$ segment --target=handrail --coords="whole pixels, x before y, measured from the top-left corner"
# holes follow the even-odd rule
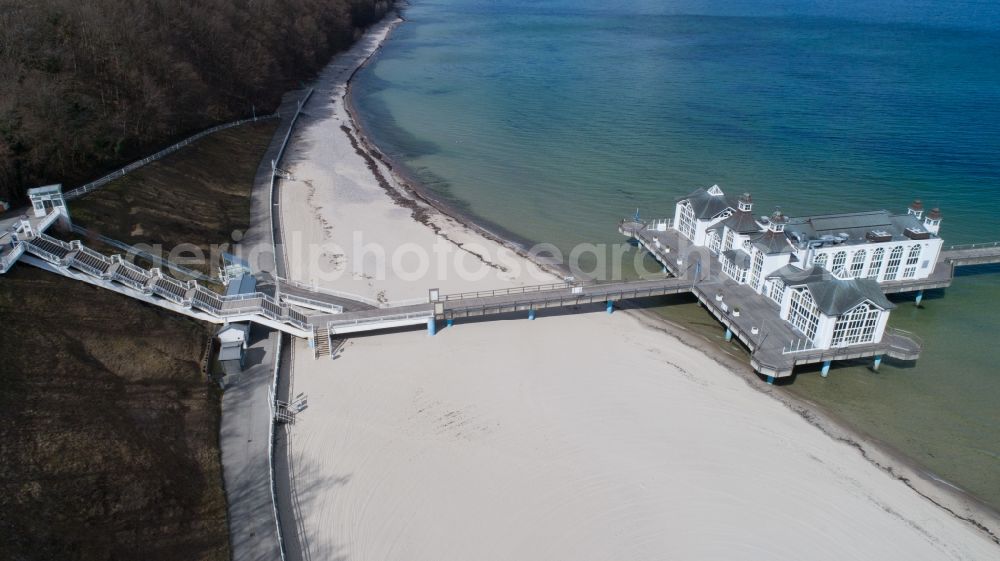
[[[337,320],[331,320],[327,322],[327,329],[333,329],[349,325],[358,325],[377,322],[419,318],[429,318],[434,316],[434,310],[426,310],[419,312],[413,312],[398,314],[391,314],[383,316],[373,316],[360,318]]]
[[[885,335],[893,335],[910,339],[923,349],[924,345],[924,340],[920,336],[910,331],[897,328],[887,327],[884,332],[883,339],[885,339]]]
[[[298,101],[296,111],[291,120],[288,129],[276,156],[272,163],[272,170],[270,180],[268,199],[269,199],[269,216],[272,244],[272,251],[275,261],[275,276],[279,278],[287,273],[287,261],[283,251],[281,251],[281,268],[278,267],[278,239],[276,239],[275,218],[274,208],[277,202],[274,198],[275,194],[275,183],[276,171],[283,157],[288,142],[301,111],[313,94],[314,88],[310,88],[307,92],[303,99]]]
[[[276,533],[281,561],[285,561],[286,555],[284,541],[279,515],[274,456],[275,432],[277,421],[276,417],[277,407],[277,387],[281,361],[283,335],[279,334],[275,350],[275,359],[271,385],[269,389],[269,406],[271,413],[269,432],[268,454],[269,468],[269,479],[273,513],[276,529]]]
[[[1000,241],[996,241],[990,242],[977,243],[954,245],[944,248],[942,248],[942,252],[949,251],[989,248],[996,247],[1000,247]]]
[[[521,294],[563,289],[570,289],[577,285],[572,283],[562,282],[539,285],[535,285],[516,287],[451,294],[442,295],[440,301],[446,302],[449,301],[497,296],[513,294]]]
[[[800,338],[789,342],[789,345],[782,347],[782,354],[789,354],[817,350],[818,348],[812,340],[805,338]]]
[[[281,299],[289,303],[311,306],[319,309],[333,313],[342,313],[344,309],[342,306],[322,301],[312,299],[292,294],[285,293],[281,293]]]
[[[385,307],[385,303],[379,301],[374,299],[350,293],[307,284],[300,281],[278,277],[278,282],[286,284],[309,291],[328,295],[355,301],[370,305],[377,308]]]

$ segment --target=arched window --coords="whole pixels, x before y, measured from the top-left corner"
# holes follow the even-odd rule
[[[708,233],[707,244],[711,252],[718,254],[721,243],[719,232],[717,230],[713,230]]]
[[[840,316],[836,321],[831,345],[834,347],[873,342],[881,310],[865,302]]]
[[[907,257],[906,264],[904,269],[903,278],[912,278],[915,276],[917,265],[922,249],[920,245],[912,245]]]
[[[772,282],[769,295],[772,300],[780,304],[782,300],[783,295],[785,288],[784,282],[779,278],[775,278]]]
[[[887,264],[884,280],[889,281],[896,280],[899,270],[902,258],[903,250],[903,246],[895,246],[891,252]]]
[[[824,268],[826,268],[828,256],[825,252],[817,255],[814,259],[814,265]]]
[[[867,251],[863,249],[854,253],[852,260],[850,271],[852,277],[857,278],[861,276],[867,256]]]
[[[742,244],[743,249],[749,254],[752,252],[752,241],[750,240],[744,240]]]
[[[835,253],[832,261],[831,267],[831,271],[835,272],[844,267],[846,263],[847,255],[846,251],[840,251]]]
[[[807,288],[803,288],[798,290],[794,290],[791,295],[791,301],[789,311],[788,321],[811,341],[814,339],[818,327],[819,315],[819,310]]]
[[[678,227],[679,232],[690,240],[694,241],[695,231],[695,221],[693,208],[689,201],[681,204],[680,221]]]
[[[751,288],[755,291],[759,291],[761,280],[761,275],[763,263],[763,253],[758,250],[755,254],[752,265],[750,283]]]
[[[883,265],[883,261],[885,257],[885,249],[880,247],[874,250],[868,273],[868,278],[878,281],[881,270]]]

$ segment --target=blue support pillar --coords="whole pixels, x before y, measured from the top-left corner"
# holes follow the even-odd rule
[[[608,300],[606,305],[606,309],[608,314],[612,314],[613,312],[613,302],[612,300]]]
[[[821,376],[824,377],[824,378],[828,376],[829,372],[832,362],[831,360],[823,361],[823,365],[821,371]]]
[[[699,260],[700,261],[696,261],[695,270],[695,279],[696,281],[700,279],[701,273],[701,261]]]
[[[432,317],[428,318],[427,324],[428,336],[432,336],[436,334],[436,318],[432,316]]]
[[[775,377],[773,376],[767,376],[766,379],[767,384],[769,385],[773,385],[775,380]]]
[[[315,348],[316,344],[315,337],[310,337],[308,341],[308,344],[309,348]]]
[[[728,327],[726,329],[725,335],[725,339],[727,342],[732,340],[733,334],[732,330]]]
[[[923,290],[919,290],[916,295],[915,300],[915,305],[919,307],[921,303],[923,296]]]
[[[534,320],[536,316],[536,313],[534,309],[532,308],[530,308],[528,314],[528,319],[530,320]]]
[[[454,319],[452,318],[448,318],[446,321],[446,326],[448,327],[452,327],[454,323]]]
[[[875,355],[874,360],[873,366],[873,370],[877,372],[879,369],[882,360],[882,356],[880,355]]]
[[[663,265],[662,267],[662,271],[664,274],[668,273],[668,269],[666,265]]]

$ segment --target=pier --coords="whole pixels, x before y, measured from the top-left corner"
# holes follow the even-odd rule
[[[815,346],[779,314],[778,304],[747,286],[729,279],[705,248],[688,244],[667,220],[645,221],[630,219],[620,221],[619,232],[643,248],[662,266],[662,275],[652,279],[599,283],[568,282],[446,295],[431,289],[426,303],[392,306],[280,278],[262,283],[257,293],[228,296],[212,291],[194,280],[182,281],[164,274],[159,268],[143,269],[116,255],[107,256],[89,248],[79,241],[66,242],[46,234],[48,228],[67,215],[54,209],[44,216],[8,216],[0,222],[4,242],[0,248],[0,271],[5,272],[18,260],[201,320],[219,324],[250,321],[308,340],[317,357],[331,356],[337,338],[359,333],[426,325],[429,335],[435,335],[442,323],[449,325],[464,318],[487,318],[520,314],[533,321],[542,310],[600,304],[611,314],[616,302],[691,292],[702,306],[722,324],[727,341],[735,337],[749,349],[752,368],[770,381],[791,375],[796,365],[821,364],[823,376],[829,372],[831,362],[870,357],[876,370],[884,356],[904,360],[917,360],[923,345],[914,334],[887,328],[878,342],[822,349]],[[1000,263],[1000,243],[953,246],[942,250],[933,272],[924,278],[884,282],[879,285],[884,293],[915,292],[918,305],[924,291],[950,286],[957,266]]]
[[[833,361],[867,358],[873,359],[872,368],[877,370],[884,356],[902,360],[917,360],[924,345],[915,334],[889,328],[878,343],[827,349],[817,349],[787,322],[778,317],[779,308],[776,303],[746,286],[726,278],[721,272],[721,266],[704,248],[685,243],[678,231],[670,228],[672,221],[667,219],[645,221],[625,219],[619,225],[619,232],[631,239],[650,254],[667,271],[677,277],[693,277],[691,291],[705,308],[724,326],[727,340],[736,337],[750,350],[752,368],[772,382],[777,378],[790,376],[796,365],[822,364],[822,375],[827,375]],[[879,285],[885,294],[917,292],[918,304],[924,290],[946,288],[952,284],[955,266],[994,263],[1000,263],[1000,243],[950,247],[942,251],[933,273],[925,279],[891,281]]]

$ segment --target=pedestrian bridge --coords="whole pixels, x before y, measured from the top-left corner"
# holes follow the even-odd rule
[[[562,283],[433,296],[423,303],[381,307],[379,303],[282,279],[270,286],[271,291],[227,296],[214,291],[195,280],[181,280],[165,274],[158,268],[147,269],[130,262],[120,254],[106,255],[88,247],[81,240],[64,241],[45,233],[58,217],[54,212],[43,218],[14,217],[4,220],[4,243],[1,256],[4,273],[19,260],[55,273],[125,295],[193,318],[218,324],[233,322],[253,322],[309,340],[314,346],[318,339],[425,324],[433,334],[438,320],[451,322],[458,318],[483,317],[525,311],[532,320],[537,310],[570,307],[598,303],[611,307],[613,302],[692,291],[693,281],[664,276],[658,279],[589,284]]]
[[[19,260],[67,277],[85,282],[210,323],[253,322],[308,340],[317,357],[331,355],[335,337],[425,324],[433,336],[440,320],[450,324],[458,319],[522,313],[533,320],[539,310],[601,304],[611,313],[615,302],[689,292],[726,327],[727,339],[736,335],[750,350],[753,369],[771,378],[791,375],[795,365],[822,362],[826,372],[831,361],[870,356],[878,362],[883,355],[906,360],[918,359],[922,346],[915,335],[889,330],[881,342],[870,345],[821,350],[801,345],[798,335],[762,297],[720,275],[715,262],[702,269],[699,261],[687,262],[672,231],[653,230],[643,223],[623,221],[618,228],[650,253],[664,267],[664,275],[649,279],[601,283],[569,282],[443,295],[432,289],[426,302],[391,306],[278,278],[268,292],[225,296],[193,280],[184,281],[164,274],[159,268],[144,269],[119,255],[106,255],[84,245],[81,241],[62,241],[45,232],[58,219],[55,212],[40,218],[8,217],[0,221],[3,236],[0,248],[0,272],[5,272]],[[925,280],[884,283],[884,292],[919,291],[950,286],[955,266],[1000,262],[1000,243],[953,247],[943,251],[935,274]],[[725,302],[739,302],[745,311],[730,309]]]

